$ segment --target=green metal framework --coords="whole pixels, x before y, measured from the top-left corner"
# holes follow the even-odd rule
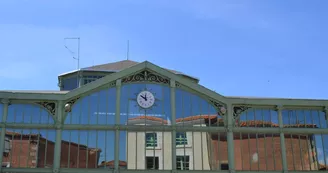
[[[278,171],[268,171],[262,170],[256,172],[287,172],[288,170],[285,142],[285,134],[328,134],[328,129],[324,128],[315,128],[311,129],[299,128],[285,128],[282,119],[282,111],[288,109],[311,109],[325,112],[328,116],[328,100],[285,99],[252,98],[226,97],[188,80],[146,61],[130,68],[107,76],[79,88],[70,92],[50,93],[24,92],[0,92],[0,99],[3,106],[1,124],[0,153],[3,153],[6,129],[10,128],[31,129],[51,129],[56,131],[56,140],[54,150],[54,160],[52,168],[0,168],[0,172],[51,172],[55,173],[60,172],[74,172],[78,173],[83,172],[107,172],[111,171],[120,172],[134,172],[138,170],[123,170],[119,169],[119,134],[122,130],[145,131],[154,131],[171,132],[172,153],[172,170],[159,170],[155,172],[181,172],[176,167],[176,133],[190,131],[197,132],[220,133],[225,133],[227,138],[228,150],[228,158],[229,170],[212,170],[207,172],[251,172],[249,171],[240,171],[235,169],[236,164],[235,159],[234,134],[244,133],[263,134],[279,134],[280,138],[281,156],[283,169]],[[127,83],[153,83],[170,86],[171,118],[172,125],[168,126],[137,126],[120,124],[120,106],[121,86]],[[115,131],[115,151],[114,170],[98,169],[90,169],[60,168],[60,163],[62,132],[65,130],[110,130]],[[82,97],[105,88],[116,88],[116,122],[112,125],[98,125],[64,124],[65,119],[70,108]],[[196,127],[194,126],[182,127],[176,124],[176,89],[178,88],[196,94],[211,103],[223,117],[224,126]],[[6,122],[8,113],[8,108],[12,104],[18,104],[16,103],[33,104],[40,106],[51,114],[54,120],[54,124],[42,124],[10,123]],[[237,126],[235,122],[241,113],[249,108],[263,108],[277,111],[279,127],[243,127]],[[202,170],[183,170],[194,172],[205,172]],[[3,158],[0,154],[0,163],[3,163]],[[289,170],[289,172],[305,172],[303,171],[293,171]],[[150,172],[153,170],[142,170]]]

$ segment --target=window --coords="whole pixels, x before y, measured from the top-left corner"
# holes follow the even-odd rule
[[[177,170],[189,170],[189,156],[177,156],[176,160],[176,164]]]
[[[4,147],[4,151],[3,152],[4,156],[7,156],[9,153],[11,149],[11,146],[9,137],[6,136],[5,138]]]
[[[221,166],[221,170],[229,170],[229,166],[228,163],[224,163],[219,166]]]
[[[151,169],[155,170],[153,169],[158,170],[159,168],[159,158],[157,157],[146,157],[146,165],[147,169]]]
[[[83,83],[84,85],[88,83],[90,83],[94,81],[103,77],[105,76],[101,75],[99,76],[85,76],[83,77],[84,81]]]
[[[185,132],[180,132],[176,133],[176,145],[185,145],[189,142],[187,142],[187,137]]]
[[[146,147],[157,147],[157,134],[155,133],[146,133]]]

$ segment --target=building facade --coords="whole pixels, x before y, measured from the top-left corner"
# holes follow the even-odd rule
[[[0,141],[0,161],[2,165],[0,172],[104,172],[112,171],[127,172],[145,170],[168,171],[211,171],[224,172],[228,170],[234,172],[255,171],[259,172],[276,171],[311,171],[326,170],[328,163],[328,138],[327,134],[328,100],[231,97],[223,96],[201,85],[198,78],[176,71],[160,67],[147,61],[140,63],[129,60],[84,68],[60,75],[58,79],[59,91],[0,91],[0,126],[1,130]]]

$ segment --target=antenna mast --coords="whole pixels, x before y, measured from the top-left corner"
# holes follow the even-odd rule
[[[78,48],[77,52],[78,50],[77,54],[77,58],[73,56],[74,57],[72,58],[77,60],[77,69],[78,71],[80,67],[79,66],[80,61],[79,63],[80,59],[80,37],[72,37],[70,38],[64,38],[65,41],[69,39],[73,39],[78,41],[77,50]],[[69,53],[76,54],[74,52],[69,49],[66,45],[66,41],[65,43],[65,48],[69,50],[71,52]]]
[[[79,87],[81,86],[80,79],[80,37],[70,37],[68,38],[64,38],[65,42],[65,45],[64,45],[67,50],[72,54],[73,54],[73,59],[77,60],[77,86]],[[75,52],[71,51],[66,45],[66,40],[70,40],[68,39],[76,40],[78,41],[77,50],[78,48],[77,53],[77,57],[74,56]]]

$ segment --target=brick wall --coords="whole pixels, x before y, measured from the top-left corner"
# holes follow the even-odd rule
[[[11,141],[11,150],[8,154],[4,154],[3,162],[10,162],[12,167],[16,168],[20,167],[24,168],[47,167],[52,167],[54,159],[54,153],[55,143],[51,141],[47,141],[42,137],[38,143],[38,138],[35,136],[30,137],[28,136],[24,136],[21,138],[20,135],[16,136]],[[98,163],[99,159],[99,150],[98,152],[93,149],[88,149],[84,146],[78,146],[77,144],[64,141],[63,140],[61,148],[61,167],[67,168],[69,163],[69,168],[97,168]]]
[[[280,135],[266,135],[266,137],[262,136],[258,136],[257,141],[255,135],[251,135],[249,140],[247,135],[241,137],[239,136],[235,136],[234,144],[235,152],[235,164],[236,170],[282,170],[281,154],[280,139]],[[285,141],[287,154],[288,170],[314,170],[315,168],[313,158],[312,160],[313,153],[310,148],[309,144],[309,140],[305,137],[301,137],[295,136],[285,135]],[[217,136],[212,136],[210,146],[213,152],[209,152],[213,154],[208,157],[215,159],[211,162],[212,164],[212,169],[217,169],[220,163],[228,163],[228,152],[227,143],[226,139],[217,140]]]
[[[5,154],[3,158],[3,162],[10,162],[12,168],[13,167],[22,167],[35,168],[37,163],[37,143],[35,142],[29,142],[29,138],[27,137],[23,137],[22,140],[19,138],[14,138],[16,139],[10,141],[11,148],[11,152],[7,154]]]

